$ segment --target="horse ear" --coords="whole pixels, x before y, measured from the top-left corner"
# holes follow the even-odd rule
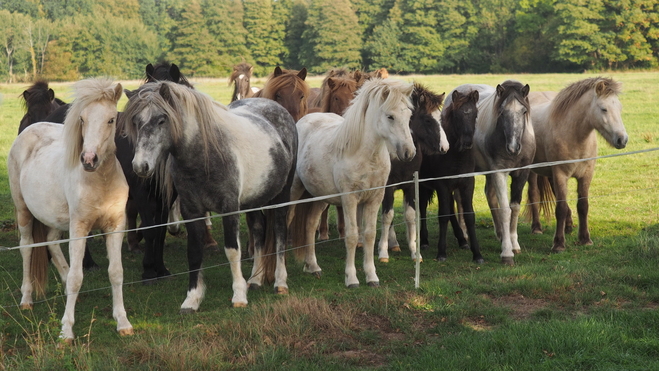
[[[172,64],[169,71],[171,78],[172,76],[173,82],[180,82],[181,74],[181,73],[177,65],[173,63]]]
[[[162,83],[160,89],[159,88],[159,93],[167,103],[171,106],[173,106],[173,96],[170,88],[166,83]]]
[[[469,94],[469,97],[475,101],[476,102],[478,102],[479,98],[479,93],[476,89]]]
[[[299,72],[297,76],[301,79],[304,81],[307,75],[307,71],[306,67],[303,67]]]
[[[49,98],[50,102],[51,101],[55,100],[55,94],[53,90],[49,88],[48,92]]]
[[[133,91],[126,89],[124,89],[124,92],[128,99],[131,99],[137,92],[137,90],[133,90]]]
[[[522,89],[522,93],[524,97],[527,97],[530,91],[530,87],[527,83]]]
[[[331,78],[328,78],[327,80],[327,84],[330,89],[334,89],[334,88],[336,85],[335,81]]]
[[[154,71],[155,71],[154,67],[150,62],[146,67],[146,73],[147,77],[151,77],[152,79],[153,75]]]
[[[439,95],[439,103],[438,107],[442,108],[445,98],[446,94],[444,91],[443,93]]]
[[[596,94],[599,96],[603,95],[606,91],[607,87],[606,83],[603,81],[598,81],[595,87]]]
[[[457,102],[461,96],[461,94],[458,90],[454,90],[451,95],[452,98],[452,102]]]
[[[277,77],[283,74],[283,72],[281,68],[279,67],[281,66],[276,66],[274,72],[274,77]]]
[[[121,84],[119,83],[118,82],[114,90],[114,98],[115,104],[118,102],[121,97],[123,93],[123,89]]]
[[[355,70],[353,73],[353,79],[358,82],[362,79],[362,74],[360,70]]]
[[[496,88],[497,95],[499,95],[499,96],[503,94],[505,90],[499,83]]]
[[[23,99],[26,101],[27,101],[30,95],[30,92],[27,90],[25,90],[22,94]]]

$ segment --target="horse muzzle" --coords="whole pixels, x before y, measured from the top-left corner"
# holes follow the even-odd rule
[[[143,177],[149,177],[153,173],[153,169],[150,167],[149,163],[145,161],[140,162],[136,162],[134,161],[132,162],[133,170],[138,176]]]
[[[92,152],[83,152],[80,159],[82,164],[85,171],[90,172],[94,172],[98,167],[99,163],[99,159],[96,153]]]
[[[416,155],[416,150],[413,146],[412,149],[408,149],[403,147],[399,149],[397,155],[400,160],[405,162],[409,162],[413,160]]]
[[[617,136],[612,144],[617,149],[622,149],[626,147],[628,140],[628,135],[626,134],[618,136]]]

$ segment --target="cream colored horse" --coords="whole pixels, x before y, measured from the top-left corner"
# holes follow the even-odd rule
[[[58,244],[47,245],[54,263],[65,285],[67,296],[60,337],[69,342],[73,341],[74,309],[83,278],[82,262],[85,248],[85,238],[91,230],[98,228],[109,234],[105,236],[109,263],[108,272],[112,287],[113,303],[113,316],[117,323],[117,331],[122,335],[133,334],[133,328],[127,318],[122,294],[123,272],[121,260],[122,231],[125,227],[125,209],[128,196],[128,186],[119,163],[115,156],[115,141],[117,102],[122,94],[122,86],[106,79],[90,79],[77,82],[74,86],[75,100],[68,112],[64,125],[49,123],[37,123],[28,127],[17,137],[10,150],[8,158],[8,172],[12,197],[17,213],[17,221],[21,237],[20,246],[28,246],[34,243],[33,228],[43,223],[47,230],[47,241],[59,240],[60,231],[69,231],[70,241],[69,245],[70,269]],[[20,249],[23,259],[23,275],[21,308],[30,309],[33,305],[32,297],[33,285],[30,262],[41,257],[39,268],[44,279],[48,261],[44,248],[25,247]],[[36,282],[38,292],[44,282]]]

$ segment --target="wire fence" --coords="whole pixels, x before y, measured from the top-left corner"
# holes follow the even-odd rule
[[[457,175],[432,178],[418,179],[416,172],[413,180],[366,189],[323,196],[309,198],[256,208],[242,210],[168,223],[107,233],[92,234],[85,237],[63,239],[20,246],[0,247],[0,253],[16,250],[23,248],[44,246],[55,244],[67,243],[74,240],[94,238],[116,233],[125,233],[166,226],[181,224],[208,219],[213,219],[257,211],[262,211],[312,202],[322,201],[332,198],[350,194],[399,186],[414,183],[417,199],[415,204],[419,204],[418,197],[419,193],[418,188],[420,184],[431,181],[472,177],[497,173],[554,166],[564,164],[569,164],[625,156],[636,155],[658,151],[659,147],[612,154],[589,158],[531,164],[523,167],[466,173]],[[609,193],[597,196],[588,196],[589,199],[599,198],[628,193],[640,193],[659,188],[655,186]],[[420,231],[421,219],[418,206],[416,210],[417,240],[417,252],[420,252]],[[420,266],[420,259],[416,259],[415,280],[415,287],[419,288]],[[214,269],[229,266],[229,262],[216,264],[202,267],[199,271]],[[79,294],[111,289],[111,285],[87,290],[81,290]],[[341,240],[341,238],[315,242],[316,246],[335,242]],[[128,286],[149,281],[140,279],[136,281],[124,282],[123,286]],[[67,295],[63,294],[33,302],[36,304]],[[307,245],[286,248],[285,253],[308,246]],[[176,273],[172,273],[171,276],[178,276],[190,274],[190,270]],[[485,210],[474,210],[474,214],[492,212],[489,208]],[[240,259],[241,263],[253,260],[253,257]],[[392,228],[399,227],[407,223],[392,224]],[[14,307],[18,305],[0,305],[0,307],[7,308]],[[574,201],[579,199],[569,199],[565,201]],[[443,215],[436,215],[431,218],[439,217]],[[522,206],[532,205],[528,203]],[[425,220],[431,219],[427,216]],[[377,249],[377,240],[375,248]]]

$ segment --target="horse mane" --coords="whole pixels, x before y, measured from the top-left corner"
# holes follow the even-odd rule
[[[393,110],[402,100],[408,109],[412,110],[412,103],[410,97],[415,85],[400,80],[390,79],[373,78],[365,82],[357,92],[355,97],[347,109],[343,116],[344,120],[338,131],[333,144],[338,153],[352,154],[358,150],[360,145],[360,140],[363,135],[366,128],[366,122],[378,119],[372,116],[382,110],[387,111]],[[367,110],[369,103],[377,103],[382,108],[379,110]]]
[[[527,116],[530,112],[530,104],[527,98],[522,96],[521,90],[525,87],[520,81],[511,80],[507,80],[497,86],[497,88],[502,88],[502,94],[498,93],[497,89],[489,96],[482,100],[482,106],[478,107],[479,117],[478,122],[496,122],[496,119],[499,115],[499,109],[508,99],[516,99],[527,109]],[[482,128],[489,133],[493,131],[496,125],[491,125],[487,128]],[[482,120],[479,118],[490,119],[495,118],[494,120]]]
[[[414,109],[423,108],[426,112],[430,113],[437,109],[441,109],[442,107],[445,94],[437,94],[431,91],[425,86],[417,82],[413,82],[414,89],[411,95],[411,98]]]
[[[242,74],[250,74],[251,76],[251,71],[254,67],[252,65],[246,62],[242,62],[238,64],[236,64],[233,68],[233,70],[229,78],[229,83],[227,84],[231,85],[236,79],[236,78]]]
[[[117,102],[119,98],[115,96],[115,89],[116,85],[112,79],[106,78],[91,78],[76,82],[73,86],[74,92],[74,99],[69,108],[64,123],[64,140],[66,163],[71,167],[75,167],[79,162],[79,157],[82,150],[82,126],[79,121],[82,110],[92,103],[99,101],[106,101]]]
[[[621,91],[621,83],[610,78],[600,77],[594,77],[575,82],[569,85],[559,92],[553,101],[550,116],[553,122],[560,122],[565,116],[569,112],[569,108],[585,94],[591,90],[596,89],[597,94],[605,97],[614,94],[618,95]]]

